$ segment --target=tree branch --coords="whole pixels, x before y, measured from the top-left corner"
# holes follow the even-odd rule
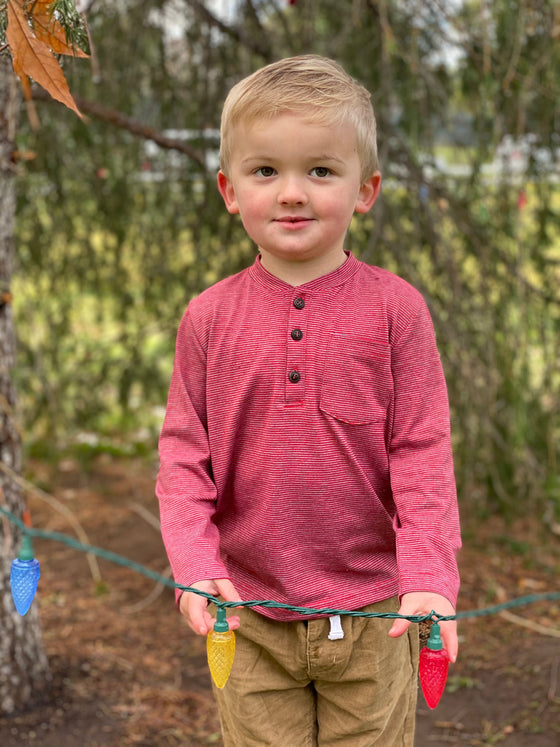
[[[560,630],[553,628],[549,628],[540,624],[514,614],[506,610],[504,610],[499,613],[501,617],[515,624],[529,629],[542,635],[560,638]]]
[[[250,17],[258,29],[258,35],[262,44],[263,42],[265,46],[263,49],[270,50],[271,46],[270,41],[268,37],[268,31],[262,24],[257,11],[254,6],[252,0],[245,0],[245,4],[247,8]]]
[[[267,61],[272,61],[271,49],[264,38],[260,36],[254,36],[245,32],[243,27],[238,28],[227,25],[207,9],[200,0],[186,0],[187,4],[190,5],[200,18],[219,29],[222,33],[226,34],[251,51],[261,56]]]
[[[30,493],[47,504],[66,518],[74,530],[78,538],[83,545],[91,545],[85,530],[74,512],[72,511],[58,499],[27,480],[13,470],[7,465],[0,461],[0,471],[21,488]],[[102,577],[96,556],[90,552],[86,552],[86,556],[94,582],[97,584],[101,583]]]
[[[207,170],[203,155],[181,140],[167,137],[150,126],[146,126],[116,110],[105,107],[99,103],[74,95],[74,101],[82,112],[98,119],[108,122],[137,136],[154,142],[162,148],[178,151],[185,154],[199,165],[202,169]],[[51,96],[45,91],[38,87],[33,87],[32,94],[34,100],[54,102]]]

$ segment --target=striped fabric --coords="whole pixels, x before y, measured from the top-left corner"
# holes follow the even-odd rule
[[[461,542],[451,454],[447,394],[429,312],[420,294],[400,278],[349,256],[346,262],[332,273],[295,288],[268,273],[257,259],[253,266],[209,288],[190,303],[180,325],[167,411],[160,439],[160,469],[157,485],[163,538],[176,581],[186,585],[209,578],[230,578],[243,599],[269,599],[293,605],[355,609],[397,594],[427,590],[445,595],[455,604],[458,588],[456,553]],[[300,619],[293,611],[265,610],[265,615],[282,620]]]

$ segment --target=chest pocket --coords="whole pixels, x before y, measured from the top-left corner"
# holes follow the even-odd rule
[[[325,365],[320,397],[320,408],[324,413],[341,421],[355,425],[386,421],[387,410],[392,398],[393,386],[391,370],[391,353],[389,344],[341,334],[333,333],[330,338],[326,352]]]

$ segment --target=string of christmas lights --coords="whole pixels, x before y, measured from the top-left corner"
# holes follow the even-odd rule
[[[380,613],[324,608],[299,607],[270,600],[252,600],[237,602],[223,601],[203,591],[176,583],[141,564],[110,551],[80,542],[66,534],[38,529],[31,527],[28,513],[21,520],[6,508],[0,506],[0,513],[21,530],[22,536],[20,551],[12,563],[10,578],[12,596],[17,611],[22,616],[27,613],[34,599],[40,575],[39,561],[34,557],[32,537],[59,542],[77,550],[95,555],[115,564],[126,567],[170,588],[195,593],[206,598],[217,607],[217,619],[213,629],[207,636],[207,653],[210,672],[217,687],[222,689],[228,680],[233,663],[235,650],[235,635],[229,628],[226,616],[226,609],[240,607],[285,609],[307,616],[331,616],[342,615],[367,618],[406,619],[412,623],[431,622],[430,635],[425,647],[420,652],[419,671],[421,686],[426,702],[431,709],[436,707],[444,691],[448,672],[449,660],[440,635],[440,622],[491,615],[510,608],[542,601],[560,600],[560,591],[528,595],[483,609],[462,611],[451,616],[443,616],[434,611],[424,615],[407,616],[396,613]]]

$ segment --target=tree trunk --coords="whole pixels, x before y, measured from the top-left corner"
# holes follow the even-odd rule
[[[15,187],[15,168],[12,158],[20,102],[19,91],[8,55],[0,55],[0,462],[19,474],[21,470],[21,440],[15,417],[15,394],[11,379],[11,372],[15,362],[15,342],[10,290],[14,243]],[[18,614],[12,600],[9,580],[11,563],[17,554],[21,537],[19,531],[5,519],[0,526],[0,715],[7,715],[30,707],[44,695],[49,678],[48,663],[43,647],[36,602],[24,618]],[[0,502],[17,515],[21,515],[23,508],[22,490],[4,473],[0,471]]]

